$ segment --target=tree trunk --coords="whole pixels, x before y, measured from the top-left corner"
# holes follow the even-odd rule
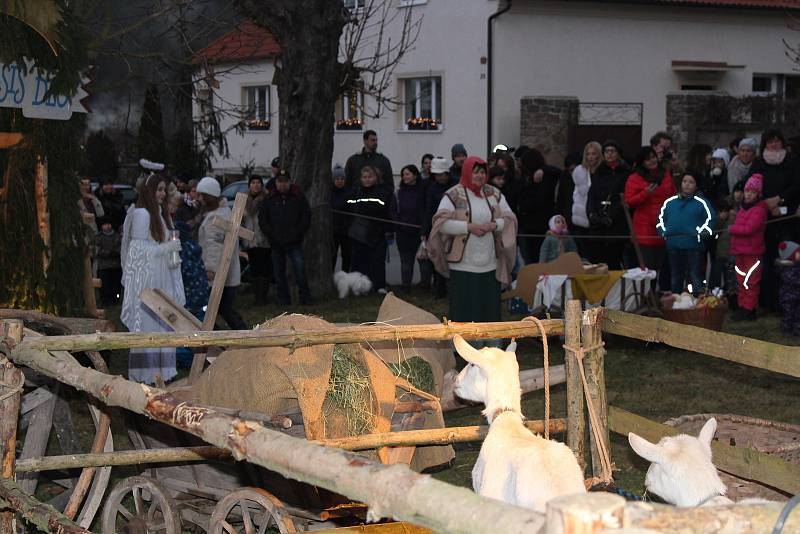
[[[276,65],[276,73],[280,119],[280,149],[281,167],[285,168],[308,199],[312,212],[311,227],[305,237],[304,246],[306,270],[313,297],[320,298],[332,292],[332,218],[330,205],[331,175],[336,101],[340,94],[341,67],[338,60],[339,44],[346,13],[341,0],[274,0],[267,2],[252,0],[236,0],[241,12],[272,33],[281,47],[280,65]]]

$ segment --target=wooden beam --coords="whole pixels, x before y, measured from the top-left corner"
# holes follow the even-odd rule
[[[576,356],[573,352],[565,350],[565,361],[567,396],[567,444],[574,453],[581,468],[585,469],[585,424],[583,387],[578,367],[579,363]],[[575,347],[581,347],[581,321],[582,307],[578,300],[573,299],[568,301],[565,308],[565,345]]]
[[[384,466],[364,456],[319,445],[271,430],[254,421],[227,416],[209,408],[178,400],[167,392],[103,373],[53,357],[46,351],[22,349],[18,344],[9,357],[18,365],[24,365],[95,396],[109,406],[120,406],[199,437],[208,443],[229,449],[237,459],[246,459],[289,478],[327,489],[364,503],[369,507],[368,520],[390,517],[410,521],[438,532],[469,532],[475,534],[510,534],[538,532],[544,525],[544,515],[480,496],[466,488],[456,487],[412,471],[406,466],[398,465]]]
[[[476,323],[455,323],[424,325],[363,325],[313,330],[301,330],[281,329],[234,331],[200,331],[189,333],[170,333],[166,332],[148,333],[100,333],[71,336],[52,336],[25,339],[21,344],[28,348],[72,351],[91,350],[107,350],[121,348],[199,347],[214,346],[239,347],[270,346],[283,346],[295,349],[302,347],[324,344],[342,344],[381,341],[394,341],[398,339],[435,340],[451,340],[456,333],[467,339],[481,339],[527,337],[540,337],[539,330],[532,321],[523,321]],[[547,335],[558,335],[564,332],[563,320],[542,320]]]
[[[0,466],[3,481],[11,482],[15,475],[15,462],[17,442],[18,420],[20,412],[22,386],[24,385],[24,377],[21,371],[5,358],[0,365],[0,380],[4,385],[0,390],[5,398],[0,403]],[[0,340],[10,346],[17,344],[23,339],[24,322],[19,319],[0,320]],[[0,534],[11,534],[15,533],[14,524],[14,512],[5,511],[0,514]],[[15,393],[10,389],[16,385],[20,389]]]
[[[43,532],[51,532],[57,534],[92,534],[89,530],[84,529],[67,518],[50,505],[42,503],[20,489],[12,480],[0,479],[0,500],[6,507],[14,509],[20,513],[29,521],[35,525]]]
[[[23,134],[14,132],[0,132],[0,149],[7,149],[13,147],[21,142],[24,137]]]
[[[19,461],[17,465],[17,473],[48,471],[89,467],[131,465],[218,460],[232,460],[232,454],[226,449],[210,446],[197,446],[111,452],[38,457]],[[482,441],[488,433],[489,426],[474,426],[368,434],[359,436],[313,441],[315,443],[329,447],[351,451],[368,450],[384,447],[423,446]],[[564,433],[567,423],[562,419],[550,419],[550,433]],[[526,427],[536,433],[543,433],[543,420],[525,421]]]
[[[15,318],[21,319],[28,323],[38,323],[50,328],[73,334],[81,334],[101,332],[114,332],[116,328],[112,320],[89,318],[59,317],[30,310],[8,309],[0,309],[0,319]]]
[[[212,224],[219,227],[223,229],[227,232],[230,232],[231,222],[218,216],[214,216],[211,220]],[[249,241],[254,239],[255,235],[253,231],[243,227],[238,227],[238,237],[245,240]]]
[[[738,363],[795,377],[800,377],[800,347],[792,347],[677,323],[660,319],[646,317],[608,309],[604,315],[603,330],[606,332],[646,341],[663,343],[671,346]]]
[[[247,198],[247,193],[237,193],[230,221],[230,227],[225,236],[220,262],[215,273],[211,291],[202,324],[202,330],[210,331],[214,329],[220,303],[231,261],[239,261],[238,256],[233,259],[233,254],[239,239],[238,232],[245,210]],[[187,381],[190,384],[194,383],[201,374],[205,363],[206,354],[195,354]],[[237,232],[232,231],[237,228]]]
[[[608,425],[607,402],[604,367],[605,350],[602,345],[602,335],[601,324],[604,308],[595,308],[584,311],[581,328],[582,344],[585,349],[593,349],[586,351],[584,359],[585,372],[588,389],[585,394],[591,398],[599,420],[599,438],[603,447],[609,456],[608,460],[612,463]],[[590,424],[590,446],[592,462],[592,475],[596,478],[603,479],[612,477],[610,469],[606,472],[602,469],[603,457],[596,440],[594,427]]]
[[[800,466],[771,455],[765,454],[748,447],[733,447],[714,441],[712,447],[714,463],[720,470],[742,478],[759,481],[792,494],[800,493]],[[613,432],[627,436],[630,431],[652,442],[658,442],[662,437],[677,435],[680,431],[613,406],[609,406],[609,426]]]
[[[160,318],[166,322],[176,332],[193,332],[202,329],[202,322],[193,315],[187,310],[172,300],[163,290],[159,289],[146,288],[140,294],[140,300]]]

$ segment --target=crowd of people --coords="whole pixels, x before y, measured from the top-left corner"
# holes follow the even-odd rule
[[[607,264],[610,269],[646,268],[659,272],[658,286],[662,291],[699,293],[722,287],[735,311],[734,319],[754,320],[758,306],[779,310],[778,285],[799,286],[796,270],[778,270],[775,261],[784,249],[797,250],[798,224],[791,218],[800,203],[800,158],[777,128],[764,131],[759,142],[752,138],[735,139],[727,148],[696,144],[681,158],[669,135],[660,131],[633,155],[627,155],[615,140],[587,143],[581,153],[567,155],[562,169],[548,164],[539,149],[498,147],[486,160],[469,155],[463,143],[454,144],[448,158],[428,153],[401,168],[396,186],[390,160],[378,151],[377,133],[364,131],[362,149],[333,170],[331,190],[333,267],[368,276],[374,292],[385,293],[387,248],[395,242],[401,259],[401,292],[409,292],[417,270],[422,288],[439,298],[449,298],[449,318],[458,321],[495,321],[500,319],[500,293],[525,264],[553,261],[566,252],[577,252],[586,263]],[[233,214],[215,178],[169,180],[156,170],[141,176],[136,205],[126,210],[112,180],[104,180],[93,194],[87,180],[81,182],[80,210],[95,239],[95,257],[103,305],[111,304],[123,294],[121,321],[132,331],[167,330],[166,326],[137,299],[143,288],[160,289],[202,320],[227,232],[218,220],[229,220]],[[251,240],[241,240],[241,251],[246,255],[254,304],[265,304],[274,285],[278,304],[292,304],[287,265],[291,264],[300,304],[312,304],[302,245],[311,224],[311,209],[303,193],[275,157],[269,179],[250,176],[243,225],[254,233]],[[131,351],[131,377],[150,383],[158,373],[164,381],[175,375],[175,351]],[[232,330],[248,328],[235,307],[241,276],[239,261],[231,261],[218,312]],[[788,332],[800,334],[797,317],[784,321]],[[238,241],[232,257],[241,255]]]

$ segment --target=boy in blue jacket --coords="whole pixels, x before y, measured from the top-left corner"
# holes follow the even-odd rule
[[[701,270],[706,247],[705,240],[713,237],[713,227],[716,215],[713,205],[698,192],[699,175],[692,171],[687,171],[682,178],[679,194],[668,198],[662,205],[656,227],[660,235],[665,238],[671,277],[671,292],[681,294],[687,274],[691,284],[692,292],[695,296],[699,295],[703,284]]]

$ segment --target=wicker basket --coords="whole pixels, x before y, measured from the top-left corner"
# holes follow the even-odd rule
[[[683,324],[719,331],[721,330],[728,310],[727,306],[720,306],[715,308],[672,309],[670,308],[662,308],[663,319]]]
[[[717,420],[716,440],[723,444],[740,447],[751,447],[763,453],[774,455],[794,464],[800,464],[800,425],[795,425],[750,417],[726,414],[699,414],[683,416],[666,421],[665,424],[688,434],[696,436],[707,420],[713,417]],[[756,481],[748,480],[720,471],[720,477],[728,488],[727,496],[735,501],[746,498],[760,498],[772,500],[785,501],[791,495]]]

